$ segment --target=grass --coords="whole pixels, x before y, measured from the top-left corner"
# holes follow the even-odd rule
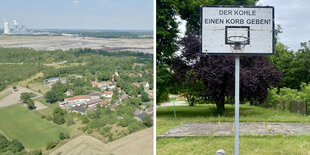
[[[47,103],[45,99],[43,98],[39,99],[38,101],[47,106],[48,106],[48,108],[40,110],[34,111],[37,113],[43,114],[47,116],[47,115],[51,115],[52,114],[54,109],[57,107],[59,107],[59,104],[57,103],[52,103],[54,104]]]
[[[48,142],[54,141],[59,139],[58,137],[60,132],[65,132],[70,133],[71,129],[56,125],[52,123],[42,119],[34,114],[33,112],[28,110],[20,105],[16,105],[18,106],[14,106],[4,109],[0,110],[0,130],[10,139],[16,139],[20,141],[26,148],[31,149],[36,149],[45,147]]]
[[[226,110],[222,116],[215,116],[214,113],[215,105],[207,104],[209,105],[197,105],[192,107],[188,106],[176,106],[176,125],[179,125],[190,122],[234,122],[234,105],[225,105]],[[310,123],[310,116],[305,116],[298,114],[282,111],[253,106],[245,105],[240,105],[240,122],[297,122]],[[174,123],[173,106],[163,107],[157,108],[156,113],[157,116],[156,121],[156,131],[158,135],[174,127]]]
[[[13,93],[12,91],[6,91],[0,95],[0,100]]]
[[[296,136],[286,136],[279,135],[275,136],[241,136],[239,146],[239,155],[271,155],[280,154],[287,155],[296,154],[294,155],[310,154],[310,135]],[[214,155],[218,149],[224,149],[226,154],[226,155],[230,155],[234,154],[234,139],[233,135],[228,137],[195,137],[175,138],[161,139],[157,140],[157,148],[156,150],[157,154],[166,155],[191,154],[200,155],[198,154],[209,155]]]
[[[240,136],[239,151],[240,155],[245,155],[249,154],[254,155],[258,155],[265,154],[263,155],[286,154],[288,155],[293,154],[310,154],[310,135],[289,136],[279,135],[265,135],[263,136]],[[195,154],[214,155],[218,149],[224,149],[226,154],[230,155],[234,154],[234,136],[206,136],[204,137],[194,137],[172,138],[163,138],[157,140],[157,148],[156,150],[157,154],[172,155],[185,154]],[[176,114],[177,116],[176,125],[180,125],[184,123],[193,122],[234,122],[234,106],[230,105],[226,105],[226,109],[223,116],[214,116],[215,105],[197,105],[193,107],[185,106],[176,106]],[[295,122],[310,123],[310,116],[305,116],[287,112],[246,105],[240,105],[240,122]],[[157,108],[156,129],[158,135],[174,127],[173,107],[162,107]]]

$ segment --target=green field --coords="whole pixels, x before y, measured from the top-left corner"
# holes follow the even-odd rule
[[[275,136],[240,136],[239,153],[241,155],[310,155],[310,135],[296,136],[284,136],[279,135]],[[191,138],[187,137],[183,138],[173,138],[163,139],[157,140],[157,154],[164,155],[192,154],[199,155],[215,155],[218,149],[224,149],[226,154],[227,155],[234,155],[234,137],[230,136],[226,137],[199,137]]]
[[[292,136],[287,136],[281,135],[271,136],[265,135],[267,136],[240,136],[240,141],[239,148],[240,155],[259,155],[264,154],[268,155],[281,154],[310,154],[310,135]],[[214,155],[218,149],[225,149],[226,154],[230,155],[234,153],[234,136],[206,136],[204,137],[195,137],[173,138],[163,138],[157,140],[157,154],[169,154],[173,155],[178,154],[195,154]],[[188,106],[176,106],[176,113],[177,117],[176,122],[176,126],[190,122],[234,122],[234,105],[226,105],[226,109],[223,116],[214,116],[215,105],[197,105],[192,107]],[[259,107],[246,105],[240,105],[240,122],[297,122],[310,123],[310,116],[305,116],[298,114]],[[157,108],[156,129],[158,135],[174,127],[173,107],[163,107]]]
[[[187,106],[176,106],[176,125],[180,125],[185,123],[194,122],[234,122],[234,105],[225,105],[226,110],[222,116],[215,116],[214,113],[215,109],[215,105],[209,104],[208,105],[204,104],[205,105]],[[305,116],[298,114],[282,111],[270,109],[254,106],[244,105],[240,105],[240,122],[305,122],[310,123],[310,116]],[[173,107],[172,106],[166,107],[157,108],[156,113],[157,114],[156,119],[156,129],[157,135],[162,133],[174,127],[174,122]]]
[[[66,132],[68,133],[72,131],[64,127],[56,125],[50,122],[43,120],[32,112],[20,105],[16,105],[18,106],[14,106],[4,109],[0,110],[0,130],[10,139],[16,139],[20,141],[26,148],[32,149],[36,149],[40,148],[45,147],[47,143],[59,139],[58,136],[60,132]]]

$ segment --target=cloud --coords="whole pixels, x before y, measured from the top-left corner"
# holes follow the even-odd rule
[[[94,8],[89,8],[89,10],[93,11],[94,10],[96,9]]]
[[[74,0],[73,3],[74,6],[76,6],[80,3],[79,2],[78,0]]]

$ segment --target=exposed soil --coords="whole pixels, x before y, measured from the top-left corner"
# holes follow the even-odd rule
[[[85,155],[104,154],[108,154],[108,155],[112,154],[119,155],[117,154],[138,155],[153,155],[153,128],[149,128],[144,130],[131,134],[122,138],[106,144],[95,138],[90,136],[83,135],[76,138],[68,142],[51,153],[51,155],[56,155],[60,152],[67,155]]]
[[[31,92],[37,95],[36,97],[32,98],[34,100],[39,98],[43,96],[43,95],[37,92],[30,90],[30,89],[19,86],[17,86],[17,91],[13,90],[13,88],[11,88],[11,87],[1,92],[0,93],[0,94],[5,93],[7,92],[5,91],[10,91],[14,93],[12,93],[0,100],[0,109],[6,107],[21,103],[20,98],[21,94],[24,92]]]
[[[103,38],[81,37],[75,37],[53,36],[0,36],[0,47],[11,48],[19,48],[23,47],[28,48],[32,48],[38,50],[53,50],[57,49],[66,50],[80,48],[84,48],[101,49],[112,52],[117,51],[135,51],[149,53],[153,53],[153,39],[136,39],[114,38]]]

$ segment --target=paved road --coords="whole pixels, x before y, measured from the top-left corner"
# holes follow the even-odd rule
[[[168,131],[156,137],[158,138],[171,137],[179,137],[190,136],[188,137],[197,136],[234,136],[234,122],[222,122],[220,123],[186,123],[171,129]],[[298,123],[293,123],[259,122],[240,122],[240,128],[239,126],[240,135],[293,135],[310,134],[310,124]]]
[[[9,88],[1,92],[0,93],[3,94],[7,91],[10,91],[14,93],[12,93],[0,100],[0,109],[1,109],[14,105],[19,104],[21,103],[20,99],[21,93],[26,92],[31,92],[37,95],[36,97],[32,98],[34,100],[42,97],[44,96],[40,93],[30,90],[30,89],[19,86],[17,86],[17,90],[19,91],[15,91],[11,88]]]

